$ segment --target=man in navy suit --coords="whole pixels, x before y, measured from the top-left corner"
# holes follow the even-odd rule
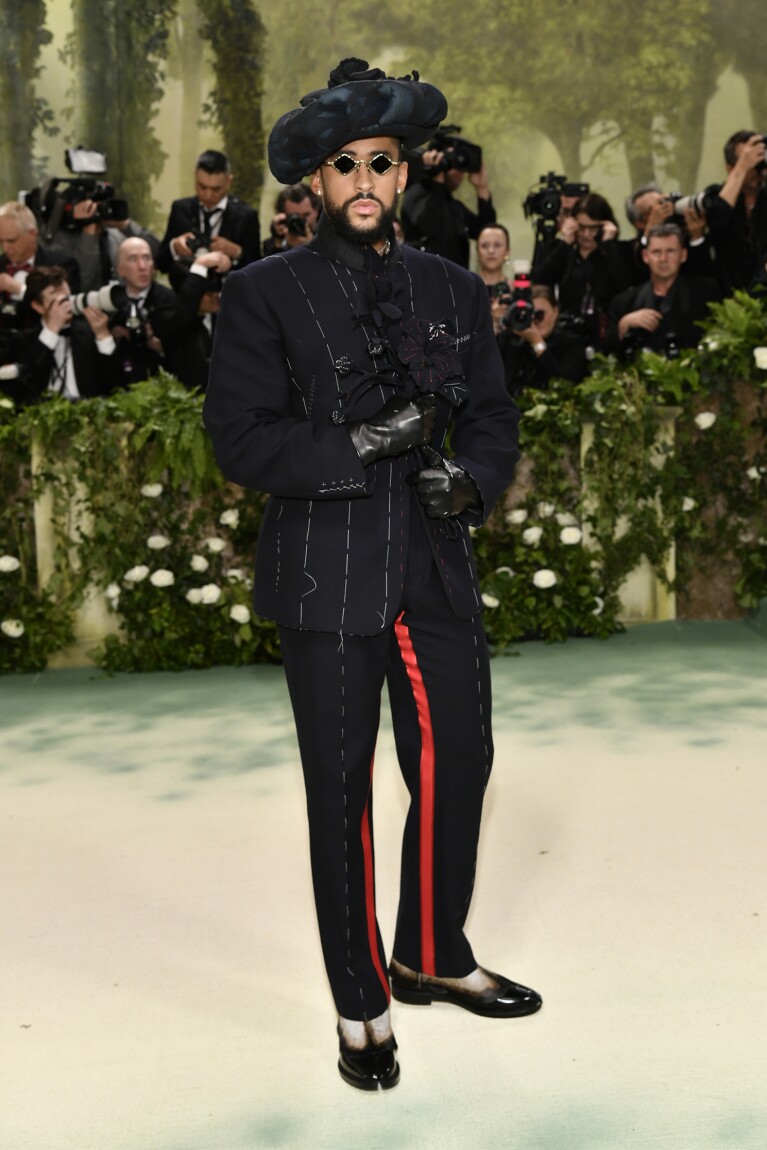
[[[156,262],[158,269],[168,274],[174,289],[179,290],[197,252],[210,251],[223,252],[231,261],[233,267],[242,267],[260,257],[260,228],[257,211],[230,193],[233,177],[228,158],[222,152],[207,150],[197,158],[195,173],[195,195],[173,201],[165,233]]]
[[[410,76],[395,80],[359,60],[342,60],[326,88],[312,93],[274,126],[269,143],[270,170],[282,184],[308,176],[324,207],[317,234],[309,244],[274,255],[228,277],[223,293],[203,414],[223,471],[233,482],[271,494],[258,546],[255,609],[278,623],[305,778],[314,891],[323,953],[338,1016],[339,1070],[345,1082],[365,1090],[393,1087],[400,1075],[389,1012],[390,996],[411,1004],[450,1003],[489,1017],[530,1014],[542,1005],[537,993],[478,966],[463,929],[472,893],[482,802],[492,760],[489,666],[469,526],[481,524],[512,478],[517,456],[517,410],[507,394],[484,286],[476,276],[446,259],[397,245],[392,224],[407,170],[400,149],[425,143],[447,112],[439,90]],[[399,910],[390,966],[376,920],[372,807],[372,771],[383,683],[388,686],[398,758],[412,800],[404,832]]]

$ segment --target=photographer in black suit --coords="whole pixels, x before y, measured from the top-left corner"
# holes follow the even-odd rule
[[[581,382],[587,373],[586,340],[581,336],[558,327],[559,314],[553,290],[545,285],[534,285],[531,291],[532,308],[527,326],[513,330],[505,325],[497,338],[504,362],[507,388],[515,399],[527,388],[546,390],[552,379],[567,380],[574,383]]]
[[[171,208],[165,233],[156,262],[158,269],[168,274],[174,289],[179,290],[198,250],[222,251],[231,261],[233,267],[241,267],[260,258],[260,232],[258,215],[256,210],[229,193],[234,178],[227,157],[221,152],[210,150],[198,156],[195,173],[195,195],[174,201]]]
[[[751,288],[757,279],[762,279],[767,258],[767,172],[765,135],[742,129],[734,134],[725,143],[724,154],[727,178],[711,202],[716,207],[709,212],[709,229],[716,256],[717,273],[724,293]]]
[[[495,222],[496,218],[486,167],[479,148],[459,138],[438,133],[431,146],[419,156],[422,169],[421,178],[410,184],[403,197],[401,219],[406,243],[449,259],[468,269],[470,254],[469,239],[477,239],[482,229]],[[462,185],[466,173],[477,194],[477,209],[474,213],[452,194]],[[467,162],[467,152],[473,158]]]
[[[321,200],[306,183],[299,183],[283,187],[275,200],[275,213],[270,226],[270,236],[264,241],[263,252],[265,256],[281,250],[285,250],[308,243],[316,233],[321,207]]]
[[[177,329],[175,340],[167,349],[169,370],[189,389],[206,390],[214,335],[220,306],[221,293],[225,277],[231,269],[231,260],[222,252],[207,252],[197,256],[178,294]]]
[[[607,349],[628,357],[643,347],[673,359],[680,349],[697,346],[702,333],[697,324],[708,315],[708,303],[720,298],[721,293],[716,281],[710,278],[680,275],[687,253],[681,231],[675,224],[667,223],[651,228],[647,235],[648,242],[642,256],[649,269],[650,277],[647,283],[630,288],[616,296],[610,308],[611,327],[607,338]]]
[[[73,400],[107,394],[120,384],[115,342],[109,330],[107,314],[99,308],[84,305],[84,299],[72,300],[64,269],[58,267],[39,267],[30,272],[26,282],[26,297],[32,310],[41,318],[40,333],[30,332],[25,338],[22,352],[18,359],[18,377],[2,383],[3,390],[20,404],[31,404],[49,393]]]
[[[37,220],[33,212],[24,204],[11,201],[0,206],[0,305],[0,333],[3,338],[2,362],[10,362],[19,339],[25,332],[38,330],[40,325],[39,317],[26,300],[26,281],[33,268],[43,266],[59,266],[65,269],[71,290],[79,291],[79,270],[75,260],[69,260],[64,252],[53,247],[45,247],[40,244]]]
[[[136,237],[124,240],[117,253],[116,268],[118,278],[125,289],[127,298],[123,306],[110,317],[110,328],[117,345],[117,354],[123,386],[146,379],[157,374],[160,368],[167,367],[179,335],[179,306],[176,292],[154,281],[154,262],[150,246],[145,240]]]

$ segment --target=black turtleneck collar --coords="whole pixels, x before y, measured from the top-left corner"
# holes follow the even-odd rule
[[[373,263],[383,260],[374,249],[367,245],[358,245],[348,240],[338,233],[326,216],[321,214],[316,234],[307,246],[311,250],[325,257],[338,261],[355,270],[367,272],[371,270],[371,263],[369,259],[369,252],[373,257]],[[401,260],[401,250],[392,231],[389,236],[390,251],[385,259],[391,266]]]

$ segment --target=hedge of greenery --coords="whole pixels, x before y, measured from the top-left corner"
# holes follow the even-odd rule
[[[694,573],[731,571],[735,598],[744,610],[755,609],[767,592],[767,527],[764,507],[767,461],[767,305],[741,293],[714,307],[700,348],[672,361],[644,352],[630,367],[600,359],[582,385],[558,384],[524,398],[521,434],[527,484],[515,487],[474,538],[490,642],[496,651],[524,639],[563,640],[570,636],[606,637],[621,629],[619,588],[644,555],[662,580],[672,539],[677,543],[676,587],[683,589]],[[165,376],[109,397],[72,404],[56,399],[19,411],[0,398],[0,673],[37,671],[73,640],[73,615],[89,586],[104,595],[120,626],[90,654],[105,670],[163,670],[279,660],[276,629],[250,612],[250,571],[263,509],[263,497],[223,482],[201,422],[201,399]],[[33,501],[45,491],[52,497],[57,540],[52,573],[43,590],[37,585]],[[658,437],[660,419],[668,406],[676,410],[676,435],[670,443]],[[581,461],[581,433],[588,423],[593,430],[592,444]],[[46,465],[32,467],[32,444]]]

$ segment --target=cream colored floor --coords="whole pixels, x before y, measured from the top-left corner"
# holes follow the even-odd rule
[[[0,1149],[5,1150],[369,1150],[496,1150],[764,1150],[767,1146],[767,833],[767,645],[764,634],[740,624],[677,626],[663,623],[600,644],[528,645],[521,657],[494,661],[497,765],[491,782],[470,935],[481,961],[541,990],[545,1008],[529,1020],[483,1020],[449,1007],[395,1007],[403,1079],[395,1091],[369,1096],[345,1086],[337,1074],[333,1011],[321,965],[310,893],[302,793],[286,696],[278,667],[112,678],[82,670],[0,680],[1,755],[0,784]],[[386,727],[375,766],[380,920],[391,938],[404,794]]]

